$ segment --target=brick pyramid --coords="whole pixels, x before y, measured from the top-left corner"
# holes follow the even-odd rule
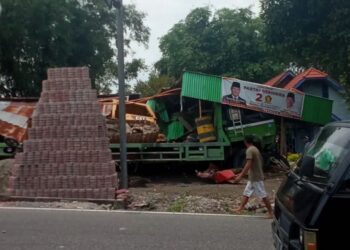
[[[9,180],[8,194],[12,196],[23,197],[41,197],[87,199],[114,199],[117,185],[117,175],[115,171],[115,165],[109,147],[109,140],[107,136],[107,130],[104,118],[101,113],[97,98],[96,90],[91,89],[91,85],[88,68],[82,67],[80,68],[57,68],[48,70],[48,80],[43,80],[41,96],[32,118],[32,127],[28,129],[28,140],[24,142],[23,152],[16,155]]]

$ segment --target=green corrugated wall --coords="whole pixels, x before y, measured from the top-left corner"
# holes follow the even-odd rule
[[[221,91],[222,79],[221,77],[202,74],[189,72],[185,72],[183,75],[182,86],[182,96],[190,97],[198,99],[203,100],[220,103],[221,101]]]
[[[167,133],[166,138],[167,136],[167,141],[170,141],[175,140],[184,135],[185,131],[185,129],[181,122],[177,121],[174,121],[169,124],[167,129]]]
[[[162,101],[155,99],[151,99],[146,102],[146,105],[150,107],[154,113],[159,114],[159,116],[160,120],[164,122],[168,122],[170,121],[169,116],[164,103]]]
[[[328,99],[323,98],[309,95],[305,95],[304,100],[302,119],[303,121],[324,125],[330,122],[331,121],[332,107],[333,101]]]

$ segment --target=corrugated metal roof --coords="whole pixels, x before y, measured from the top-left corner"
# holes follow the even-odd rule
[[[182,90],[181,94],[184,96],[214,102],[221,103],[221,87],[222,79],[221,77],[202,74],[190,72],[186,72],[183,74],[182,85]]]
[[[280,74],[276,76],[264,83],[265,85],[272,86],[277,86],[279,82],[280,82],[282,78],[284,78],[287,72],[284,72],[280,73]]]
[[[325,79],[329,76],[326,73],[321,71],[314,68],[310,68],[295,76],[291,79],[285,83],[284,82],[285,86],[279,86],[280,84],[285,78],[288,74],[292,74],[293,77],[293,74],[289,71],[287,71],[283,72],[275,77],[264,83],[265,85],[284,88],[289,90],[294,89],[296,89],[303,80],[308,79]]]

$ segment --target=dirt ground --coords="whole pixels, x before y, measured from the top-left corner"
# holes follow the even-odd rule
[[[172,212],[207,213],[230,214],[234,208],[238,207],[242,193],[246,184],[246,180],[242,180],[240,184],[216,184],[210,181],[200,179],[194,175],[151,176],[146,178],[138,176],[131,176],[129,182],[129,193],[126,206],[128,210],[134,210]],[[37,207],[90,209],[115,209],[117,208],[110,204],[103,205],[86,202],[71,201],[51,202],[26,202],[22,201],[10,202],[0,201],[0,206],[14,206]],[[270,173],[266,173],[265,186],[271,200],[273,202],[275,194],[284,176],[283,174]],[[244,214],[261,215],[267,211],[258,199],[252,198],[246,207]],[[9,167],[11,160],[0,161],[0,194],[4,192],[7,184],[7,180],[9,173]]]
[[[238,207],[240,202],[241,196],[247,180],[243,180],[238,184],[216,184],[208,181],[204,181],[194,176],[189,177],[155,177],[148,180],[144,187],[130,187],[131,204],[129,205],[129,209],[177,212],[206,213],[211,213],[230,214],[234,208]],[[277,190],[284,176],[280,174],[266,174],[265,186],[271,200],[273,202]],[[266,210],[258,199],[252,198],[246,207],[245,214],[261,214],[266,212]]]

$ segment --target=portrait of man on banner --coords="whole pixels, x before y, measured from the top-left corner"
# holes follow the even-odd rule
[[[241,87],[239,82],[235,81],[233,81],[230,89],[231,91],[231,93],[227,95],[224,95],[222,101],[227,103],[236,102],[234,103],[244,104],[244,105],[246,104],[246,100],[241,97],[240,96]]]
[[[296,103],[296,97],[294,93],[290,92],[286,95],[286,107],[284,111],[286,113],[294,116],[298,116],[300,111],[299,112],[300,107],[297,107],[295,101]]]

